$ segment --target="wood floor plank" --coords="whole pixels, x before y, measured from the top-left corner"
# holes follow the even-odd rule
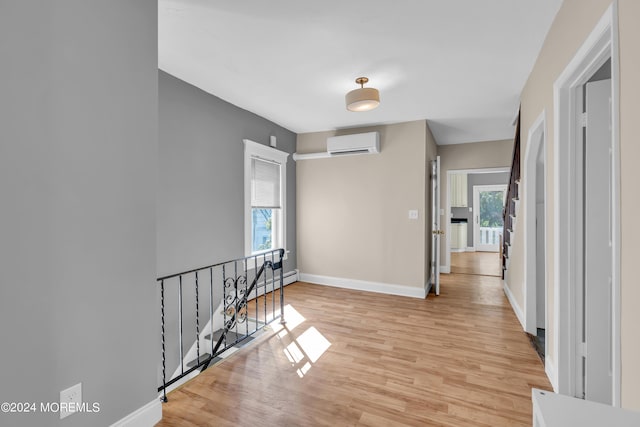
[[[501,274],[502,264],[499,252],[451,252],[451,273],[496,276],[500,276]]]
[[[305,319],[297,325],[275,325],[249,345],[169,394],[169,402],[163,405],[163,419],[158,426],[393,426],[508,426],[531,425],[531,386],[551,390],[543,368],[503,294],[502,283],[498,277],[451,274],[442,276],[441,296],[430,296],[425,300],[377,294],[299,283],[288,286],[285,291],[286,313],[292,308]],[[271,296],[268,296],[268,316],[272,315]]]

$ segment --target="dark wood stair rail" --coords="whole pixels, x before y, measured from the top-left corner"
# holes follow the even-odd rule
[[[512,161],[510,175],[505,204],[503,211],[504,227],[503,231],[502,264],[502,278],[504,279],[506,267],[506,263],[509,255],[508,249],[511,244],[511,233],[513,230],[513,223],[516,213],[516,201],[519,200],[519,192],[518,185],[520,181],[520,175],[521,171],[520,164],[520,113],[519,111],[517,120],[512,157]]]

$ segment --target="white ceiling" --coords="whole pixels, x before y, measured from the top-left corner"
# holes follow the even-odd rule
[[[439,145],[513,138],[512,122],[518,107],[520,94],[562,0],[327,0],[314,2],[297,0],[159,0],[159,68],[227,101],[277,123],[297,133],[426,119]],[[344,94],[357,87],[354,81],[359,76],[370,77],[369,86],[380,89],[381,105],[373,111],[356,113],[345,110]]]

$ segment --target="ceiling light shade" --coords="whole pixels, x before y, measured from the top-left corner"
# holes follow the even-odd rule
[[[346,108],[350,111],[359,112],[372,110],[378,106],[380,102],[379,91],[374,88],[364,88],[364,84],[370,80],[366,77],[360,77],[356,79],[356,83],[361,85],[361,87],[347,93],[345,97],[346,103]]]

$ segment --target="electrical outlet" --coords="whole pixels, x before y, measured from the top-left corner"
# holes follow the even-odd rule
[[[409,219],[418,219],[418,210],[410,210],[409,209],[408,214]]]
[[[60,419],[65,418],[73,414],[82,403],[82,387],[81,382],[75,385],[60,392]]]

